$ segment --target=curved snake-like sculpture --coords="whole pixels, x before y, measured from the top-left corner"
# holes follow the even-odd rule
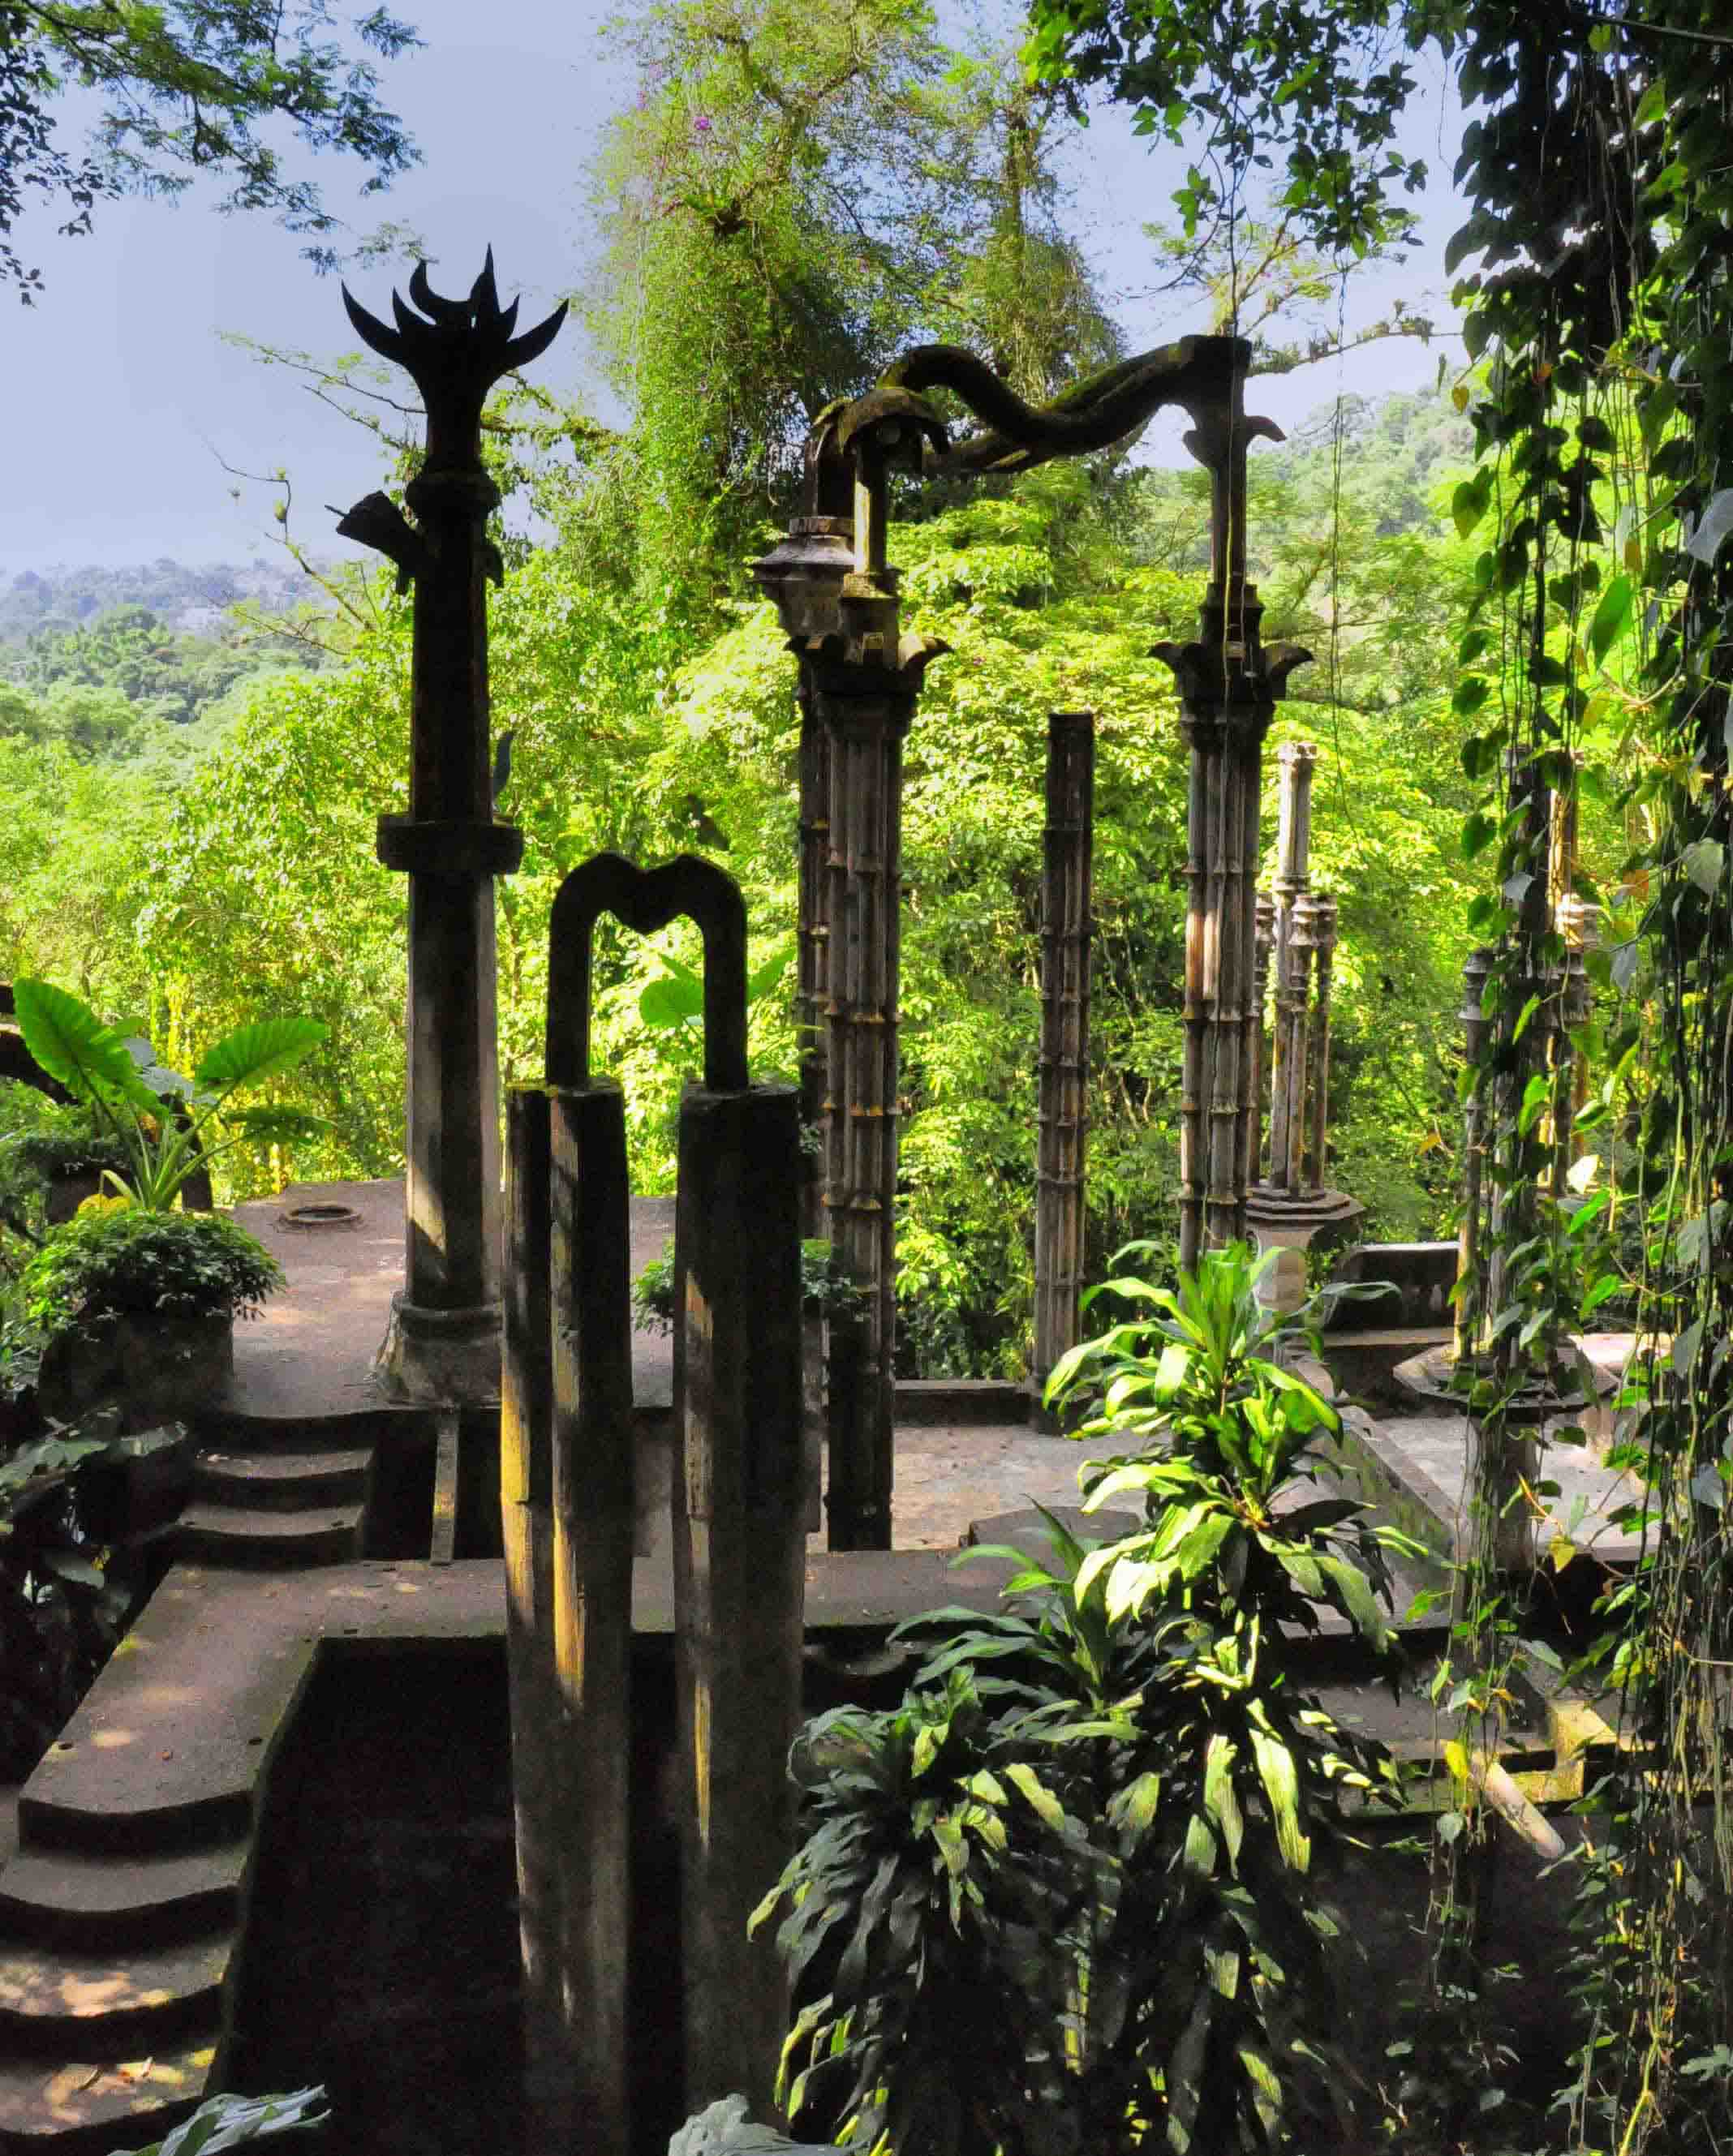
[[[1252,349],[1246,341],[1223,336],[1192,336],[1165,345],[1098,372],[1072,386],[1045,406],[1031,406],[973,352],[951,344],[917,346],[892,363],[874,390],[842,408],[834,421],[837,449],[843,451],[864,427],[909,411],[908,400],[935,388],[950,390],[983,424],[983,429],[950,441],[940,429],[928,429],[922,468],[936,475],[980,476],[1022,471],[1056,457],[1106,449],[1134,434],[1163,406],[1183,407],[1194,422],[1186,444],[1201,461],[1215,468],[1229,452],[1235,439],[1283,439],[1273,421],[1244,416],[1240,395]]]

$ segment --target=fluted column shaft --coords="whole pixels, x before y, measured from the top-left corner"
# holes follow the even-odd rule
[[[826,1211],[834,1253],[861,1294],[852,1431],[833,1433],[830,1501],[833,1548],[890,1548],[895,1332],[895,1200],[897,1157],[902,787],[902,749],[913,699],[882,693],[841,695],[826,684],[819,701],[830,737],[826,1016]]]
[[[1037,1189],[1035,1239],[1035,1376],[1042,1380],[1077,1338],[1085,1233],[1085,1167],[1088,1117],[1094,725],[1093,713],[1052,713],[1049,721],[1041,931],[1041,1029],[1039,1072]]]

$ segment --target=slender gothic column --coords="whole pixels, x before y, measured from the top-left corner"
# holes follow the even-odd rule
[[[1035,1378],[1041,1383],[1077,1338],[1085,1231],[1084,1184],[1088,1108],[1093,782],[1095,746],[1093,713],[1049,715],[1041,934],[1042,1020],[1039,1074],[1038,1163],[1035,1240]]]
[[[1459,1362],[1473,1355],[1480,1346],[1484,1312],[1483,1208],[1485,1203],[1485,1114],[1481,1088],[1477,1085],[1468,1092],[1464,1106],[1463,1155],[1463,1208],[1459,1238],[1455,1327],[1455,1354]],[[1489,1022],[1484,1010],[1484,993],[1497,954],[1491,946],[1473,949],[1464,966],[1462,1016],[1465,1059],[1471,1070],[1478,1065],[1484,1051]]]
[[[1365,1210],[1356,1199],[1327,1188],[1329,1007],[1338,919],[1335,899],[1312,890],[1309,866],[1313,780],[1319,751],[1311,742],[1294,742],[1280,747],[1277,849],[1268,936],[1276,1004],[1267,1172],[1248,1201],[1247,1218],[1262,1250],[1280,1250],[1275,1267],[1261,1278],[1259,1294],[1278,1307],[1296,1306],[1305,1289],[1305,1254],[1314,1244],[1339,1238]]]
[[[1309,890],[1310,797],[1318,751],[1312,742],[1285,742],[1277,752],[1279,769],[1278,855],[1273,890],[1277,1019],[1271,1102],[1268,1183],[1273,1190],[1296,1196],[1304,1188],[1302,1164],[1307,1083],[1306,1029],[1309,989],[1304,967],[1294,957],[1294,920],[1297,901]]]
[[[435,293],[419,264],[408,288],[419,316],[393,295],[394,329],[342,295],[363,341],[413,376],[425,405],[429,434],[423,466],[404,491],[414,527],[383,493],[366,496],[340,521],[339,533],[378,548],[397,563],[400,590],[414,582],[409,813],[380,818],[377,849],[383,865],[409,875],[405,1281],[379,1360],[385,1382],[407,1398],[460,1403],[496,1400],[500,1384],[500,1153],[493,880],[522,858],[522,833],[494,818],[490,749],[486,581],[504,572],[485,525],[500,497],[481,461],[480,426],[484,398],[502,374],[525,365],[553,342],[566,310],[514,338],[517,305],[499,307],[491,255],[466,300]]]
[[[1329,1014],[1337,929],[1337,902],[1326,894],[1308,894],[1306,901],[1296,909],[1296,938],[1308,941],[1315,960],[1314,1026],[1308,1057],[1309,1085],[1305,1187],[1309,1194],[1322,1191],[1326,1180],[1329,1045]]]
[[[1270,1088],[1270,1042],[1265,1022],[1276,928],[1276,905],[1271,895],[1260,891],[1255,898],[1255,947],[1253,1002],[1256,1021],[1253,1037],[1256,1060],[1253,1080],[1254,1114],[1252,1173],[1254,1184],[1262,1179],[1265,1159],[1265,1132]]]

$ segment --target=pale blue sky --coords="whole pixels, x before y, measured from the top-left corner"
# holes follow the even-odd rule
[[[239,561],[270,549],[271,489],[251,486],[237,505],[216,454],[253,471],[289,469],[300,536],[341,554],[321,504],[347,504],[379,482],[378,457],[368,439],[281,372],[222,343],[222,331],[327,354],[353,347],[334,278],[318,278],[299,256],[301,241],[261,217],[219,217],[192,194],[178,203],[131,200],[100,205],[92,238],[60,241],[46,218],[20,223],[20,251],[43,267],[48,290],[33,309],[8,300],[4,341],[8,424],[0,508],[0,576],[53,563]],[[503,295],[523,291],[525,319],[581,280],[589,244],[585,171],[608,116],[631,96],[633,85],[600,33],[613,7],[532,0],[399,0],[428,44],[386,68],[383,93],[423,149],[424,162],[385,193],[359,202],[351,161],[327,158],[315,167],[330,206],[364,229],[386,218],[417,229],[438,259],[435,285],[463,290],[492,242]],[[1181,303],[1134,297],[1152,276],[1141,224],[1165,215],[1184,162],[1154,153],[1110,110],[1078,136],[1067,159],[1077,190],[1076,223],[1135,349],[1199,326]],[[1256,385],[1253,403],[1288,425],[1343,389],[1366,394],[1431,382],[1437,353],[1402,342]],[[1362,318],[1382,311],[1390,291],[1438,293],[1442,244],[1462,216],[1447,183],[1458,126],[1437,93],[1407,116],[1407,143],[1435,164],[1422,257],[1388,288],[1367,284],[1352,307]],[[551,388],[582,392],[590,378],[582,338],[569,326],[534,372]],[[389,275],[363,270],[353,279],[360,296],[378,309],[388,305]],[[1174,429],[1148,444],[1159,461],[1183,461]]]

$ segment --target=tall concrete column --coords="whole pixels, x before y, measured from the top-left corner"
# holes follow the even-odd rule
[[[1255,1006],[1256,908],[1262,745],[1289,672],[1311,655],[1298,646],[1262,647],[1257,588],[1247,579],[1247,447],[1253,435],[1283,439],[1273,422],[1246,415],[1243,393],[1252,347],[1241,339],[1197,340],[1212,362],[1206,385],[1185,400],[1195,425],[1184,441],[1211,477],[1211,574],[1200,611],[1200,635],[1190,644],[1154,648],[1174,670],[1181,696],[1180,732],[1190,752],[1184,1050],[1180,1153],[1180,1252],[1182,1266],[1195,1270],[1202,1250],[1243,1238],[1247,1191],[1256,1158],[1257,1038],[1262,1013]]]
[[[1247,1201],[1247,1222],[1262,1252],[1278,1251],[1275,1265],[1261,1278],[1260,1296],[1277,1307],[1295,1308],[1306,1295],[1306,1254],[1314,1245],[1339,1240],[1365,1210],[1360,1202],[1328,1187],[1329,1010],[1337,926],[1336,900],[1313,890],[1309,866],[1313,784],[1318,751],[1312,742],[1293,742],[1279,748],[1276,862],[1271,894],[1259,904],[1268,909],[1270,963],[1275,977],[1275,1022],[1269,1097],[1268,1165]]]
[[[547,349],[563,320],[564,306],[533,330],[513,337],[517,306],[500,308],[490,249],[484,270],[464,300],[434,293],[419,264],[408,288],[418,316],[393,295],[394,329],[342,294],[350,318],[366,344],[410,373],[425,404],[429,434],[423,467],[404,491],[413,527],[383,494],[368,495],[342,518],[338,531],[383,552],[397,564],[400,590],[414,583],[409,812],[380,819],[377,848],[383,865],[409,875],[405,1283],[378,1360],[385,1383],[406,1399],[455,1404],[496,1401],[500,1386],[500,1154],[493,880],[522,858],[522,833],[493,817],[487,657],[486,580],[502,581],[502,562],[485,528],[500,497],[481,459],[482,403],[496,381]]]
[[[1035,1297],[1034,1378],[1040,1384],[1077,1339],[1085,1240],[1085,1165],[1088,1120],[1093,783],[1095,757],[1094,714],[1057,711],[1049,717],[1041,921],[1041,1025],[1039,1078],[1037,1178],[1034,1255]]]

